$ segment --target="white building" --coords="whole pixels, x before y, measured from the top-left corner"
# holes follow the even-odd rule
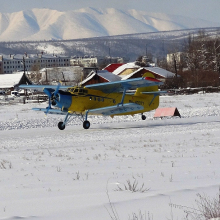
[[[49,68],[45,68],[41,70],[40,69],[41,77],[40,83],[45,84],[57,84],[57,82],[62,82],[62,85],[68,85],[72,86],[75,85],[82,80],[83,68],[79,66],[71,66],[67,67]]]
[[[81,57],[73,56],[72,58],[71,56],[70,63],[71,66],[80,65],[86,67],[94,66],[98,66],[100,63],[104,61],[104,58],[97,57],[91,56],[87,56]]]
[[[37,55],[29,54],[31,55],[27,54],[21,55],[23,54],[10,55],[6,56],[0,55],[0,74],[11,74],[11,73],[19,71],[24,70],[24,64],[23,59],[25,62],[25,70],[28,71],[34,68],[34,67],[38,69],[44,68],[59,67],[65,67],[70,66],[70,57],[63,55],[58,55],[44,54],[40,53],[42,54],[35,54]]]
[[[184,53],[182,52],[175,52],[177,53],[173,53],[167,54],[167,63],[172,64],[174,62],[174,58],[175,58],[176,62],[180,63],[183,59],[183,57]]]
[[[75,65],[80,65],[84,67],[97,67],[102,64],[106,64],[106,65],[110,63],[123,63],[125,60],[125,58],[119,57],[110,57],[92,56],[86,56],[82,57],[72,56],[70,60],[70,65],[74,66]]]

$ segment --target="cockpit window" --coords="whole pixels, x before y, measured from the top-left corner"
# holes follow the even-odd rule
[[[82,88],[76,87],[71,87],[73,88],[68,88],[68,92],[70,92],[72,94],[81,96],[86,95],[88,94],[88,90]]]

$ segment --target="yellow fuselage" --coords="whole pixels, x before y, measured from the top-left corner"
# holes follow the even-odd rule
[[[87,89],[87,93],[82,95],[71,94],[72,96],[72,101],[71,105],[68,109],[68,111],[72,112],[81,113],[85,113],[85,111],[91,109],[102,108],[116,105],[120,103],[122,98],[123,93],[113,93],[107,94],[100,91],[89,89]],[[127,114],[133,115],[139,113],[141,113],[153,110],[157,108],[159,104],[159,98],[158,96],[154,99],[152,103],[151,102],[154,97],[154,95],[145,95],[140,93],[138,94],[134,93],[136,94],[129,95],[131,94],[126,94],[123,103],[135,103],[140,105],[144,107],[144,109],[140,111],[134,111],[136,112],[117,114],[120,115],[129,115]]]

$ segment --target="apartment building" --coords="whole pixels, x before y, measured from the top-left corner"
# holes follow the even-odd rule
[[[70,65],[74,66],[75,65],[80,65],[86,67],[95,66],[99,66],[97,65],[101,64],[99,63],[104,61],[104,58],[100,57],[89,56],[85,56],[81,57],[74,56],[72,57],[71,57],[70,61]]]
[[[93,56],[86,56],[86,55],[82,57],[72,56],[70,59],[70,65],[74,66],[75,65],[80,65],[86,67],[98,67],[103,64],[106,65],[110,64],[111,63],[121,63],[125,62],[125,58],[119,57],[111,57]]]
[[[60,67],[65,67],[70,66],[70,57],[64,55],[60,55],[42,54],[44,53],[36,54],[30,54],[24,53],[26,54],[7,55],[9,56],[0,55],[0,73],[3,74],[11,74],[11,73],[24,70],[24,64],[25,66],[25,70],[27,71],[39,69],[43,68]]]

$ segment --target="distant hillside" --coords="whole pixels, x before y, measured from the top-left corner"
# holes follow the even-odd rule
[[[123,11],[111,8],[105,9],[83,8],[85,9],[63,12],[47,9],[36,9],[11,13],[0,13],[0,41],[10,41],[43,40],[57,40],[76,39],[106,36],[140,33],[187,29],[194,28],[215,27],[220,26],[220,23],[215,23],[199,19],[192,19],[187,17],[170,15],[158,13],[150,13],[142,11],[132,10]]]
[[[133,61],[139,56],[148,53],[158,58],[166,56],[166,54],[170,52],[170,50],[174,48],[179,51],[183,48],[184,44],[188,40],[189,34],[192,36],[196,36],[199,31],[204,31],[207,35],[215,37],[215,36],[220,34],[219,28],[205,28],[203,29],[191,29],[175,31],[153,32],[149,33],[145,33],[122,35],[103,37],[69,40],[62,40],[40,41],[29,41],[21,42],[23,41],[11,42],[0,42],[0,54],[20,54],[29,53],[35,54],[43,52],[53,54],[64,54],[72,56],[85,56],[83,55],[105,56],[124,57]]]

